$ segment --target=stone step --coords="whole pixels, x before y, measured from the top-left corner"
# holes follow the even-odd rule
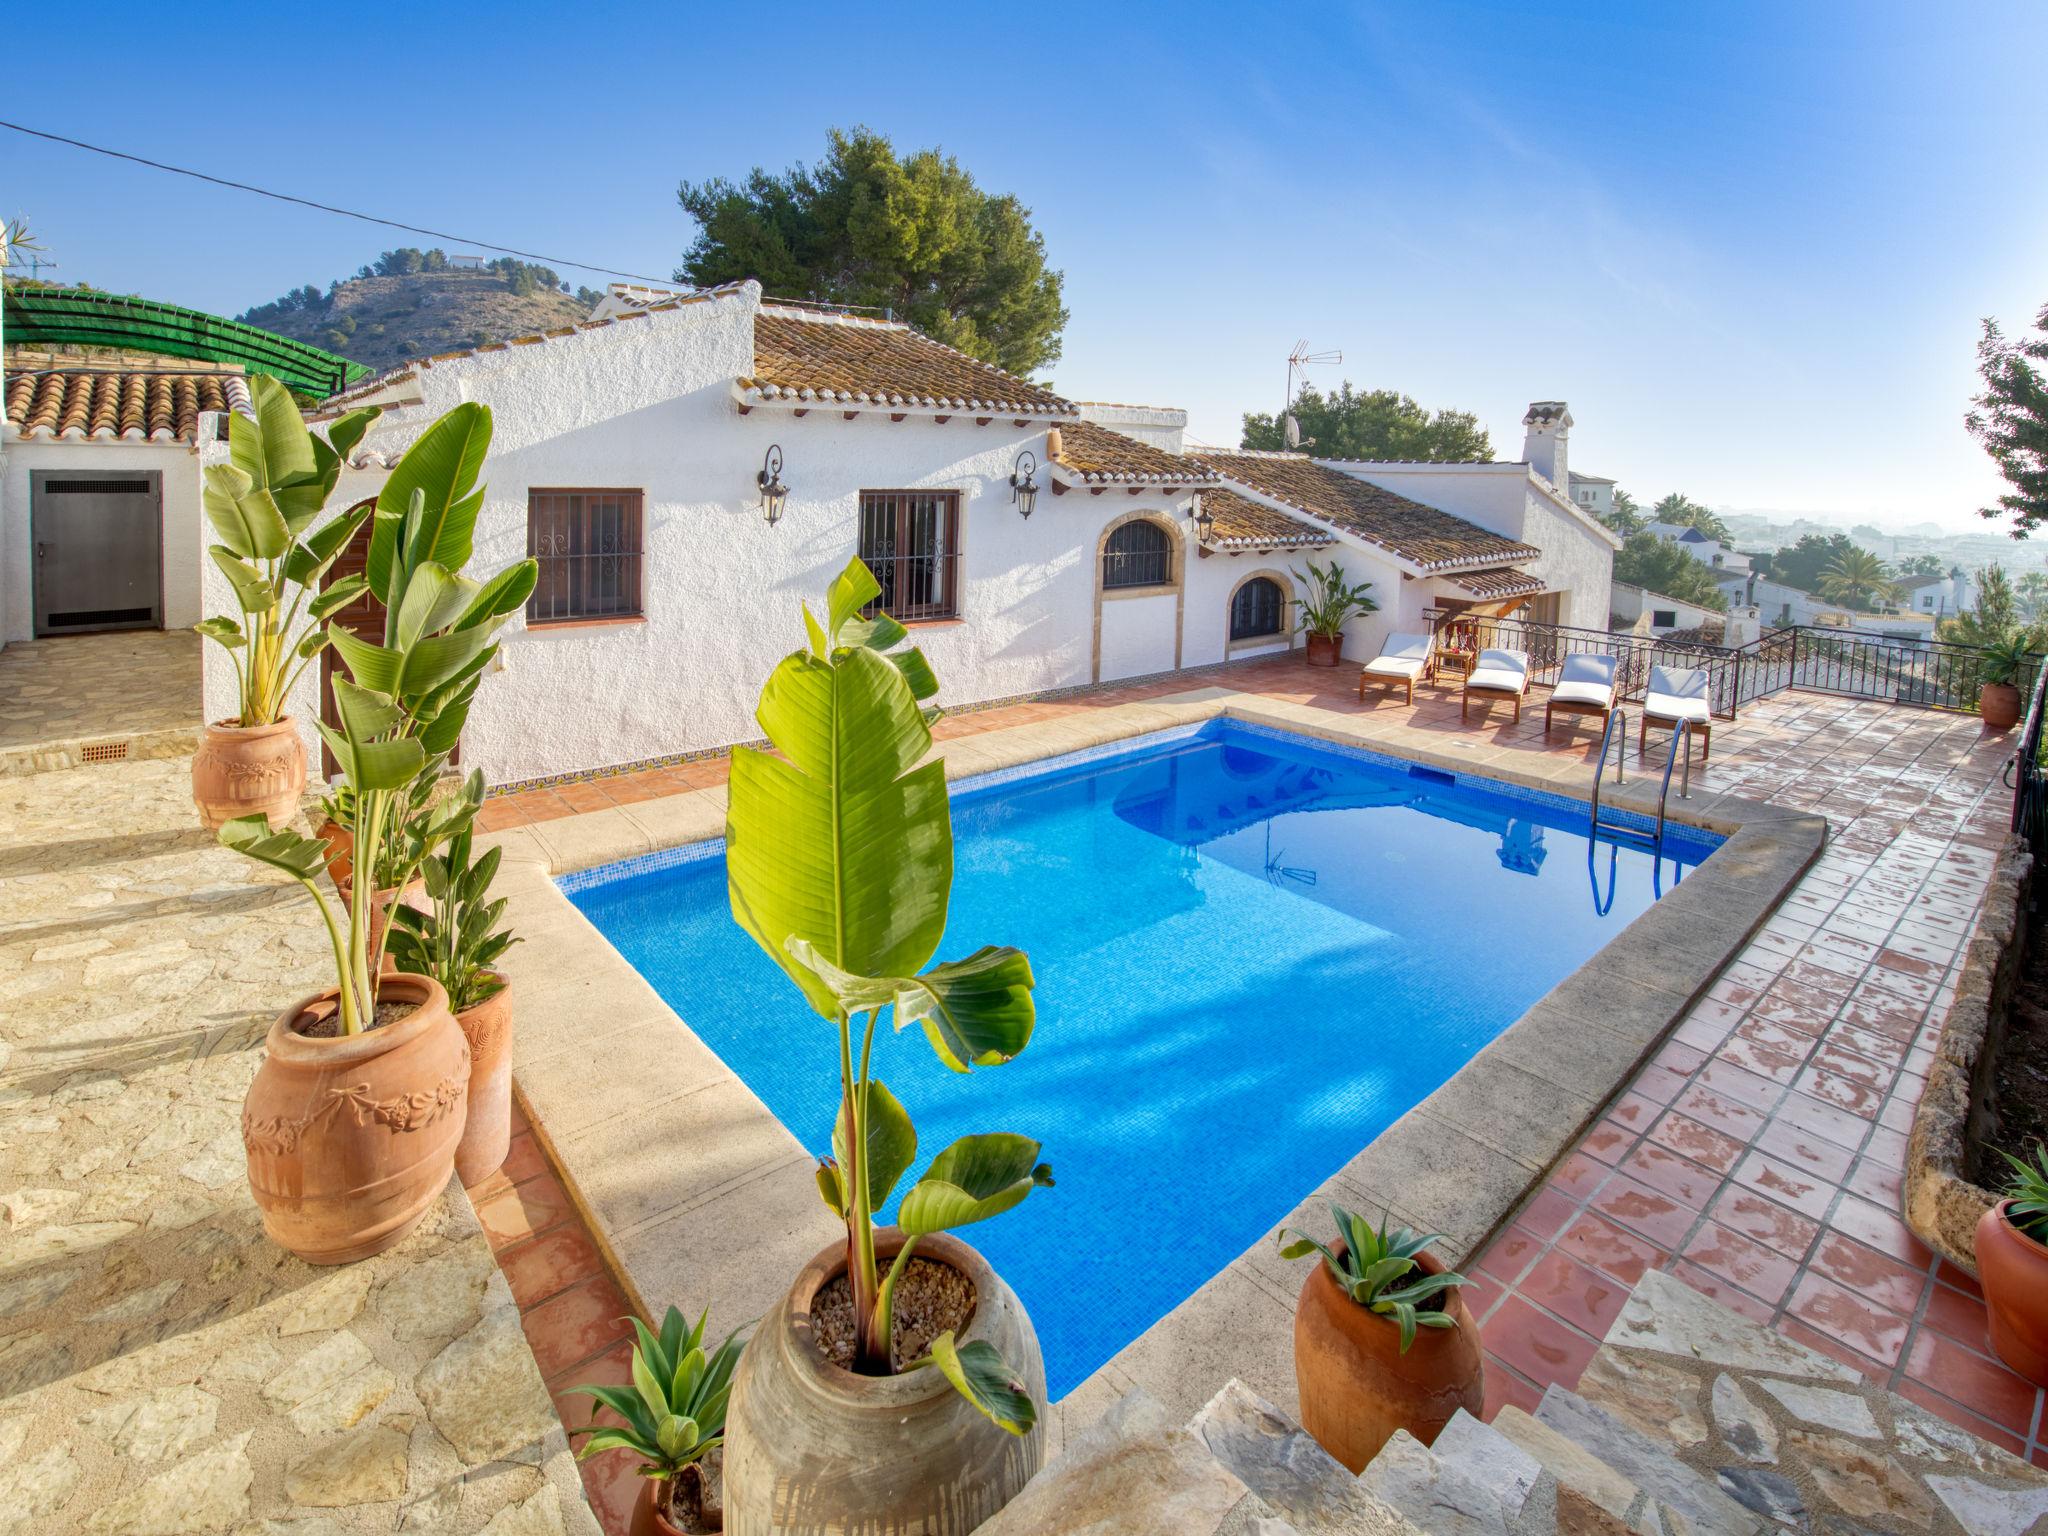
[[[1359,1477],[1360,1485],[1432,1536],[1558,1536],[1556,1482],[1538,1463],[1487,1427],[1461,1412],[1440,1434],[1434,1447],[1426,1446],[1404,1430],[1396,1432]]]
[[[1681,1514],[1699,1536],[1757,1536],[1765,1527],[1760,1516],[1675,1455],[1668,1442],[1660,1442],[1633,1425],[1553,1383],[1539,1402],[1536,1419],[1625,1477],[1662,1504]]]
[[[1415,1529],[1402,1515],[1367,1492],[1349,1471],[1286,1415],[1234,1378],[1190,1422],[1188,1428],[1201,1437],[1211,1454],[1274,1512],[1267,1536],[1286,1530],[1301,1535],[1416,1536]]]
[[[976,1536],[1034,1536],[1055,1531],[1078,1536],[1249,1536],[1258,1521],[1274,1513],[1211,1453],[1201,1434],[1172,1422],[1161,1405],[1141,1389],[1134,1389],[1092,1426],[1074,1438],[1002,1511],[976,1528]]]
[[[1510,1405],[1501,1408],[1491,1427],[1542,1465],[1557,1482],[1561,1525],[1568,1527],[1590,1521],[1587,1510],[1597,1510],[1637,1536],[1681,1536],[1683,1522],[1670,1518],[1667,1510],[1635,1483],[1577,1444],[1517,1407]]]

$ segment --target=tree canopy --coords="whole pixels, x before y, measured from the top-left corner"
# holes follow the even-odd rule
[[[1939,639],[1952,643],[1981,646],[2002,643],[2024,633],[2031,649],[2039,651],[2048,646],[2048,629],[2023,618],[2020,600],[2003,569],[1995,563],[1986,567],[1978,576],[1978,600],[1975,609],[1945,621],[1940,627]]]
[[[1709,538],[1725,544],[1731,539],[1726,526],[1712,510],[1680,493],[1673,492],[1660,499],[1650,510],[1649,520],[1694,528]]]
[[[2007,340],[1994,320],[1985,319],[1977,351],[1983,392],[1974,398],[1965,424],[1993,460],[2010,488],[1993,507],[1980,509],[1988,519],[2011,518],[2013,538],[2025,538],[2048,517],[2048,376],[2048,305],[2035,318],[2037,334]]]
[[[1883,561],[1871,551],[1853,545],[1847,550],[1838,552],[1819,575],[1819,594],[1828,600],[1861,611],[1873,611],[1883,602],[1896,600],[1900,592],[1899,585]]]
[[[755,167],[742,184],[719,178],[680,184],[678,202],[700,227],[675,276],[701,286],[754,278],[772,295],[846,305],[885,308],[946,344],[1023,376],[1059,361],[1065,321],[1062,273],[1048,269],[1043,241],[1017,197],[983,191],[954,158],[930,149],[899,157],[886,137],[865,128],[830,132],[826,159],[777,174]]]
[[[1679,546],[1646,531],[1629,534],[1622,549],[1613,557],[1613,580],[1718,611],[1725,611],[1727,603],[1709,568]]]
[[[1905,558],[1898,563],[1897,569],[1900,576],[1908,578],[1921,577],[1937,577],[1945,575],[1947,568],[1939,555],[1928,552],[1913,555]]]
[[[1611,492],[1612,511],[1601,519],[1610,530],[1624,536],[1641,531],[1646,527],[1646,520],[1633,496],[1617,484]]]
[[[1304,446],[1312,444],[1317,457],[1434,462],[1492,460],[1491,440],[1473,413],[1449,409],[1427,410],[1411,397],[1394,390],[1358,390],[1347,380],[1328,395],[1311,386],[1303,386],[1290,408],[1297,420]],[[1270,414],[1253,412],[1243,415],[1242,448],[1278,450],[1286,447],[1282,422]]]
[[[1846,534],[1837,533],[1829,535],[1805,534],[1796,544],[1755,559],[1756,568],[1770,580],[1808,593],[1818,593],[1822,576],[1830,564],[1860,548]]]

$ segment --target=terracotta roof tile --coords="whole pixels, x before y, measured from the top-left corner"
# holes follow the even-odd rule
[[[247,381],[238,373],[198,373],[189,371],[59,369],[9,375],[6,382],[5,419],[24,438],[194,442],[198,416],[204,412],[251,408]]]
[[[1478,598],[1491,599],[1531,595],[1543,591],[1545,587],[1543,580],[1513,567],[1498,567],[1461,573],[1449,579],[1462,590]]]
[[[1054,393],[942,344],[902,323],[806,312],[764,305],[755,316],[755,373],[737,380],[742,393],[764,400],[949,410],[1018,416],[1075,418],[1079,408]]]
[[[1195,460],[1160,449],[1121,432],[1083,419],[1060,425],[1061,450],[1054,462],[1078,479],[1088,483],[1142,483],[1167,485],[1208,486],[1218,483],[1215,472]]]
[[[1466,520],[1399,495],[1296,454],[1204,450],[1198,457],[1230,480],[1337,527],[1366,542],[1380,546],[1426,570],[1487,563],[1500,564],[1536,558],[1542,551],[1493,533]]]
[[[1319,548],[1335,542],[1335,535],[1323,528],[1242,497],[1224,489],[1212,489],[1202,492],[1202,508],[1214,519],[1206,541],[1212,547],[1230,549]]]

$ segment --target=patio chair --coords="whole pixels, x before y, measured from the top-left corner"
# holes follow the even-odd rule
[[[1514,706],[1514,722],[1519,723],[1523,699],[1529,687],[1529,659],[1527,653],[1521,650],[1488,648],[1480,651],[1466,680],[1461,700],[1461,720],[1466,719],[1470,701],[1476,696],[1485,704],[1497,699],[1511,701]]]
[[[1652,665],[1642,711],[1639,739],[1639,755],[1646,750],[1647,732],[1653,723],[1675,730],[1681,721],[1690,722],[1692,732],[1700,738],[1702,762],[1706,761],[1710,750],[1711,717],[1709,673],[1705,668],[1670,668]]]
[[[1569,655],[1564,659],[1559,677],[1546,706],[1545,735],[1549,735],[1555,713],[1600,717],[1604,726],[1614,709],[1619,658],[1613,654],[1584,653]]]
[[[1426,674],[1431,657],[1432,642],[1428,635],[1419,633],[1396,633],[1388,636],[1379,656],[1362,667],[1358,683],[1358,696],[1363,701],[1367,682],[1405,686],[1405,703],[1412,704],[1414,684]]]

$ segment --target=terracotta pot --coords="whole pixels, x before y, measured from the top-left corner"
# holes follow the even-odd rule
[[[282,1013],[267,1032],[265,1057],[245,1100],[242,1124],[251,1188],[269,1237],[311,1264],[339,1264],[380,1252],[406,1236],[447,1184],[463,1126],[469,1070],[468,1047],[439,983],[427,977],[395,973],[378,981],[382,998],[417,1001],[414,1013],[392,1024],[351,1036],[313,1038],[298,1032],[302,1020],[331,1018],[339,1007],[335,989],[316,994]]]
[[[476,1185],[503,1165],[510,1144],[512,1004],[509,980],[495,971],[486,974],[505,984],[486,1000],[455,1015],[469,1046],[471,1061],[465,1128],[455,1156],[455,1172],[466,1187]]]
[[[846,1270],[845,1244],[837,1242],[817,1255],[750,1338],[738,1367],[729,1406],[724,1456],[724,1526],[734,1536],[832,1536],[858,1532],[862,1536],[965,1536],[1017,1494],[1042,1464],[1046,1383],[1040,1351],[1027,1315],[1010,1289],[971,1246],[942,1234],[920,1239],[917,1255],[944,1263],[970,1279],[978,1299],[960,1341],[986,1340],[1016,1369],[1040,1408],[1040,1422],[1023,1438],[993,1425],[933,1368],[885,1378],[860,1375],[831,1364],[816,1341],[809,1314],[819,1289]],[[878,1254],[886,1264],[902,1247],[902,1233],[887,1227],[876,1232]]]
[[[371,914],[368,927],[368,940],[373,951],[380,942],[390,921],[390,910],[395,904],[426,911],[428,900],[423,877],[396,888],[384,888],[373,893]],[[380,974],[392,974],[397,972],[396,961],[386,948],[380,964]],[[343,890],[343,908],[348,906],[347,891]]]
[[[716,1474],[679,1481],[649,1479],[635,1506],[629,1529],[629,1536],[706,1536],[723,1530],[722,1511],[719,1500]],[[715,1450],[708,1459],[714,1459],[720,1454]]]
[[[2037,1385],[2048,1386],[2048,1247],[2019,1231],[2009,1219],[2010,1200],[2001,1201],[1981,1218],[1975,1233],[1975,1252],[1988,1313],[1990,1341],[1999,1357],[2012,1369]]]
[[[1302,1427],[1351,1472],[1359,1473],[1397,1429],[1404,1429],[1427,1446],[1459,1408],[1479,1416],[1484,1402],[1480,1334],[1456,1286],[1442,1293],[1455,1326],[1449,1329],[1419,1328],[1408,1353],[1400,1353],[1398,1325],[1349,1299],[1319,1256],[1301,1289],[1294,1326],[1294,1351]],[[1445,1266],[1426,1251],[1417,1258],[1425,1273],[1440,1273]]]
[[[328,844],[327,872],[337,891],[346,899],[351,888],[353,871],[353,833],[330,818],[325,818],[315,832],[315,837]]]
[[[2022,698],[2018,688],[2012,684],[1986,683],[1981,688],[1979,704],[1980,715],[1985,727],[1996,730],[2009,729],[2019,721],[2022,709]]]
[[[1344,636],[1340,633],[1334,636],[1323,636],[1311,633],[1307,636],[1306,659],[1308,665],[1322,667],[1336,667],[1341,659]]]
[[[276,826],[283,826],[297,813],[307,778],[306,755],[291,717],[267,725],[244,728],[229,722],[207,725],[192,764],[193,799],[204,825],[211,831],[238,817],[263,814]]]

